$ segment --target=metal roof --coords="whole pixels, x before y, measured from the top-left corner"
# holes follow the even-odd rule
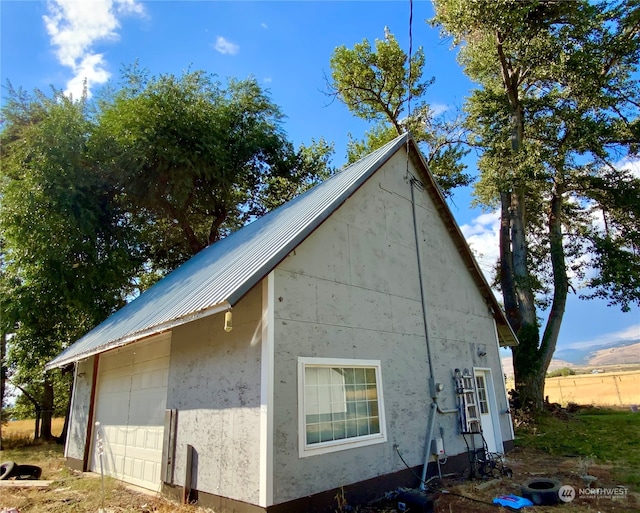
[[[436,195],[435,200],[454,238],[459,237],[457,244],[486,299],[494,308],[503,343],[509,344],[511,337],[503,337],[505,324],[516,342],[503,314],[467,246],[414,141],[409,135],[404,134],[301,195],[214,244],[204,249],[85,335],[46,365],[49,370],[172,328],[190,321],[228,309],[234,305],[346,200],[400,148],[409,142],[413,156],[418,155],[418,160],[431,185],[429,190]]]

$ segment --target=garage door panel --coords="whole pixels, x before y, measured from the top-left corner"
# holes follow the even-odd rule
[[[160,476],[168,377],[170,346],[170,336],[166,335],[142,344],[138,344],[101,356],[96,397],[96,411],[95,420],[100,422],[104,441],[104,470],[106,474],[127,482],[155,490],[160,485]],[[95,449],[91,470],[100,472],[100,463]]]

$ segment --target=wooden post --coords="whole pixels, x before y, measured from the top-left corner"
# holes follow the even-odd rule
[[[100,354],[95,354],[94,359],[92,381],[89,406],[84,452],[83,457],[83,471],[89,471],[89,464],[90,450],[93,442],[94,412],[98,370],[99,358]]]
[[[188,504],[190,500],[191,490],[192,471],[193,457],[193,446],[187,445],[186,463],[185,474],[185,479],[183,489],[182,504]]]
[[[162,483],[173,484],[175,461],[176,429],[177,429],[177,417],[178,413],[177,409],[169,409],[165,411],[165,415],[162,459],[161,476]]]

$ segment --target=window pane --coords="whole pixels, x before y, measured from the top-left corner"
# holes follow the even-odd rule
[[[373,384],[377,383],[376,382],[376,376],[375,369],[373,368],[367,368],[366,371],[366,383]]]
[[[358,436],[364,436],[369,434],[369,428],[368,419],[366,418],[360,418],[357,420]]]
[[[306,365],[304,369],[304,405],[306,429],[306,441],[308,445],[381,433],[380,426],[376,367],[335,367]]]
[[[330,386],[319,385],[318,388],[318,401],[319,409],[320,413],[331,413],[331,390]]]
[[[349,401],[354,401],[355,399],[356,392],[354,391],[356,390],[355,385],[346,385],[345,388],[346,400]]]
[[[356,369],[350,368],[345,368],[344,370],[343,368],[345,383],[348,384],[354,384],[355,382],[355,377],[354,370]]]
[[[320,422],[320,415],[314,414],[310,414],[306,415],[306,420],[307,424],[314,424]]]
[[[326,385],[331,383],[331,369],[327,367],[320,367],[317,369],[318,375],[318,383],[322,385]]]
[[[326,441],[330,441],[333,440],[333,427],[331,422],[324,422],[320,424],[320,437],[322,442]]]
[[[317,385],[318,383],[318,368],[310,367],[306,367],[305,370],[305,382],[307,386],[312,385]]]
[[[366,401],[358,401],[356,404],[356,416],[357,418],[364,417],[368,417],[368,406],[367,408],[368,402]]]
[[[346,396],[344,384],[340,384],[336,385],[331,385],[331,395],[332,411],[333,413],[342,412],[346,412],[347,408],[346,403]]]
[[[320,441],[319,424],[308,424],[306,432],[307,434],[307,444],[319,443]]]
[[[358,436],[357,433],[357,424],[356,420],[347,420],[346,423],[347,436],[348,438]]]

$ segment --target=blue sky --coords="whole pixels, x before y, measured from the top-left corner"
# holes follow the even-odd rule
[[[8,79],[15,87],[48,89],[51,84],[77,96],[86,77],[90,93],[96,93],[107,79],[117,79],[120,67],[137,61],[154,74],[167,73],[180,74],[184,69],[203,70],[215,74],[221,79],[255,77],[286,115],[285,130],[296,145],[323,137],[335,144],[334,166],[344,163],[348,133],[360,138],[368,126],[350,114],[345,107],[325,94],[331,54],[338,45],[350,47],[366,38],[371,42],[384,37],[384,27],[388,26],[405,51],[409,48],[409,0],[385,1],[255,1],[170,1],[138,2],[134,0],[22,1],[0,0],[0,73],[3,85]],[[413,49],[421,46],[425,52],[427,73],[437,79],[426,95],[433,109],[452,112],[461,106],[473,85],[464,75],[447,40],[441,39],[437,31],[424,21],[433,15],[430,1],[413,0]],[[640,308],[625,314],[601,301],[583,301],[571,296],[557,348],[581,347],[640,337]],[[497,214],[470,208],[470,189],[456,194],[449,206],[478,256],[482,269],[489,269],[497,254]]]

